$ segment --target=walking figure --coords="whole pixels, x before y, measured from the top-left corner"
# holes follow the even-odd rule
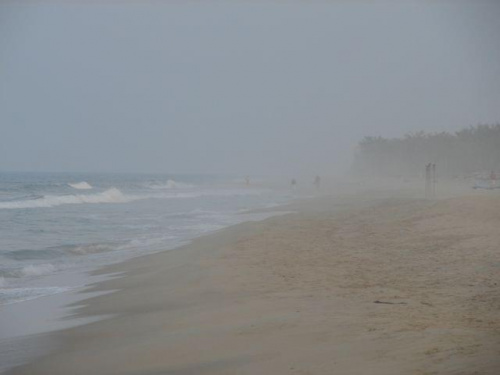
[[[426,198],[430,198],[431,192],[431,163],[430,163],[426,165],[425,170],[425,196]]]
[[[317,190],[319,190],[321,181],[320,176],[316,175],[318,176],[315,177],[314,184]]]
[[[292,190],[295,190],[297,185],[297,182],[294,177],[291,181],[291,186]]]
[[[436,186],[437,182],[436,175],[436,164],[432,164],[432,197],[435,198],[436,196]]]
[[[494,171],[491,171],[490,178],[490,188],[496,188],[497,181],[497,177]]]
[[[436,164],[430,163],[426,165],[425,178],[425,195],[427,199],[434,198],[435,198],[436,192],[437,177],[436,172]]]

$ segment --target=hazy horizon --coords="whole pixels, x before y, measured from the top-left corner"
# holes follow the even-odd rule
[[[337,2],[239,3],[145,3],[119,2],[95,3],[29,2],[0,4],[0,171],[191,173],[307,175],[341,173],[351,165],[353,148],[364,135],[395,137],[418,131],[454,131],[478,123],[500,123],[500,24],[500,4],[493,1],[399,2]]]

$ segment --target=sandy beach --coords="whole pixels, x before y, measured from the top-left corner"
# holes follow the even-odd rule
[[[0,375],[500,375],[500,0],[310,1],[128,1],[0,0]]]
[[[294,207],[298,212],[255,222],[241,224],[201,238],[182,248],[139,258],[102,269],[101,273],[122,273],[122,277],[99,283],[91,291],[115,291],[87,300],[75,309],[75,317],[112,316],[97,322],[47,334],[46,339],[55,344],[51,353],[27,365],[10,370],[8,374],[84,375],[93,374],[147,375],[184,374],[368,374],[373,375],[404,374],[500,374],[500,278],[500,195],[493,193],[449,198],[436,201],[383,195],[368,199],[352,196],[319,199]]]

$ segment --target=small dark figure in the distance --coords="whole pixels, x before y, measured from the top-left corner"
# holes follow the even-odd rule
[[[318,189],[319,191],[321,181],[320,176],[316,176],[314,182],[314,184],[317,190]]]
[[[497,177],[495,172],[493,171],[491,171],[490,178],[490,187],[495,188],[497,183]]]

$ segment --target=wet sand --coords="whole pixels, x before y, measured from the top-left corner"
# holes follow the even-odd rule
[[[124,272],[123,277],[97,284],[95,291],[118,290],[113,293],[89,299],[76,312],[76,318],[113,314],[111,318],[49,334],[46,339],[56,344],[52,353],[30,364],[11,370],[9,374],[85,375],[92,374],[368,374],[500,374],[500,194],[477,194],[434,202],[405,197],[389,198],[385,195],[360,198],[356,195],[316,200],[295,208],[300,212],[253,223],[245,223],[199,239],[182,248],[139,258],[103,269],[102,273]]]

